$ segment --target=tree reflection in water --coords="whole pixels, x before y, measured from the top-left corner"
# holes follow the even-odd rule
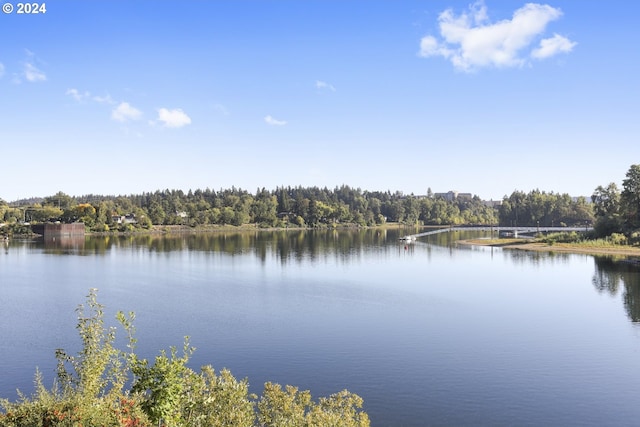
[[[639,260],[635,260],[607,257],[594,257],[596,270],[592,279],[592,283],[599,292],[607,292],[614,296],[623,285],[623,301],[625,309],[631,321],[635,323],[640,322],[640,269]]]
[[[311,230],[288,230],[196,233],[132,235],[128,236],[92,236],[70,239],[57,239],[44,241],[45,251],[50,254],[104,255],[114,248],[127,248],[136,252],[211,251],[233,256],[252,253],[264,263],[270,257],[275,257],[283,264],[307,261],[316,262],[335,257],[346,263],[358,258],[366,251],[380,251],[405,255],[414,255],[413,244],[405,245],[398,242],[398,237],[420,231],[392,228],[385,229]],[[592,282],[598,292],[615,295],[623,288],[623,302],[628,315],[632,322],[640,323],[640,260],[594,256],[595,266]],[[463,249],[455,243],[460,239],[477,238],[482,233],[454,232],[433,235],[418,241],[427,257],[432,249],[440,248],[452,252]],[[549,263],[569,263],[573,254],[509,250],[502,253],[516,263],[543,265]],[[13,243],[9,243],[4,250],[9,251]]]

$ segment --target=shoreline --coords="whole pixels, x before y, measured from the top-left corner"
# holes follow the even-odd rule
[[[85,231],[84,236],[104,237],[121,236],[183,234],[200,234],[226,232],[236,232],[240,233],[249,232],[299,231],[328,230],[375,230],[394,229],[401,228],[411,230],[415,230],[416,227],[393,222],[388,223],[366,226],[355,224],[347,223],[336,225],[326,225],[315,227],[302,226],[276,227],[260,227],[255,224],[244,224],[237,226],[227,224],[225,225],[202,225],[194,227],[186,225],[154,225],[147,229],[136,229],[128,231],[121,231],[117,230],[107,231]],[[14,234],[12,238],[24,239],[41,238],[41,234],[32,233],[28,234]],[[422,226],[419,228],[431,228],[428,226]],[[12,239],[7,236],[7,241]]]
[[[371,226],[362,226],[355,224],[342,224],[338,226],[312,227],[269,227],[261,228],[253,224],[244,224],[239,226],[227,225],[213,225],[193,227],[182,225],[169,225],[153,226],[149,229],[126,231],[111,231],[103,232],[87,231],[84,236],[121,236],[144,235],[191,234],[230,232],[255,232],[332,230],[376,230],[404,228],[405,229],[415,229],[416,227],[398,223],[390,222]],[[471,246],[484,246],[528,251],[556,253],[570,253],[609,256],[636,257],[640,259],[640,247],[630,246],[590,246],[568,243],[556,243],[552,244],[539,242],[528,242],[522,239],[465,239],[456,241],[455,244]],[[37,238],[43,236],[35,234],[29,235],[14,235],[13,238]],[[441,228],[441,226],[421,226],[418,228]],[[7,242],[12,239],[6,238]]]
[[[552,244],[536,242],[523,242],[519,239],[501,239],[502,241],[483,239],[470,239],[457,241],[458,244],[466,245],[485,246],[519,250],[544,252],[570,253],[609,256],[640,257],[640,247],[625,246],[611,247],[591,247],[568,243],[558,243]]]
[[[334,226],[308,227],[293,226],[287,227],[259,227],[254,224],[244,224],[239,226],[229,225],[210,225],[193,227],[186,225],[155,225],[148,229],[139,229],[131,231],[108,231],[104,232],[88,231],[84,232],[86,236],[106,236],[129,235],[168,234],[192,234],[205,233],[228,232],[262,232],[285,231],[301,231],[324,230],[344,230],[367,229],[380,229],[397,227],[397,223],[391,223],[372,226],[362,226],[355,224],[345,224]]]

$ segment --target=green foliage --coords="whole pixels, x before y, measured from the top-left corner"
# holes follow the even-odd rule
[[[594,226],[595,235],[600,238],[608,236],[614,233],[622,230],[622,219],[619,214],[608,214],[598,218]]]
[[[256,417],[254,410],[254,396],[248,393],[249,385],[246,379],[239,381],[234,377],[229,370],[223,369],[218,376],[211,366],[204,366],[199,375],[191,374],[187,386],[187,398],[182,408],[185,425],[192,426],[229,427],[250,427],[254,424]]]
[[[536,241],[553,245],[556,243],[569,243],[578,245],[581,247],[589,248],[616,247],[616,246],[632,244],[633,242],[623,234],[619,233],[613,233],[610,235],[603,238],[588,238],[580,233],[570,232],[572,233],[552,233],[545,236],[540,236],[536,238]]]
[[[537,236],[536,241],[552,244],[557,243],[577,243],[583,241],[584,237],[583,235],[576,232],[564,232],[562,233],[551,233],[547,235],[538,237]]]
[[[299,427],[306,426],[306,415],[312,402],[310,391],[298,391],[298,388],[291,386],[286,386],[284,390],[279,384],[267,382],[264,387],[261,399],[258,403],[259,415],[260,424],[264,426],[278,426]]]
[[[56,207],[50,206],[35,206],[31,208],[26,208],[25,219],[29,222],[45,222],[51,220],[56,220],[60,218],[63,214],[62,210]]]
[[[266,383],[262,396],[258,403],[260,425],[267,427],[319,427],[330,426],[353,427],[368,427],[370,422],[367,414],[360,410],[363,403],[362,399],[358,396],[345,390],[325,398],[320,398],[318,402],[313,402],[309,391],[299,391],[296,387],[286,386],[284,390],[279,384]]]
[[[186,365],[190,356],[195,349],[190,346],[186,337],[182,357],[178,357],[176,348],[172,346],[169,358],[164,350],[155,358],[155,362],[151,367],[146,359],[138,359],[134,354],[132,371],[135,377],[132,391],[143,396],[142,408],[146,412],[153,423],[163,422],[171,426],[180,425],[181,415],[181,409],[185,395],[185,384],[192,372]]]
[[[640,165],[631,165],[626,174],[626,179],[624,179],[622,193],[613,182],[605,188],[599,185],[594,192],[592,199],[594,203],[597,220],[594,228],[598,237],[603,237],[611,235],[614,233],[622,233],[629,239],[625,240],[636,245],[636,239],[631,237],[634,232],[640,227]]]
[[[13,223],[9,223],[0,229],[0,235],[9,237],[16,236],[28,236],[34,234],[30,226],[25,224],[12,222]]]
[[[342,225],[371,226],[388,222],[398,222],[412,225],[463,224],[496,224],[498,212],[492,207],[485,206],[477,197],[469,200],[446,200],[432,197],[405,195],[400,192],[369,192],[343,185],[332,190],[318,187],[280,187],[275,190],[258,189],[254,195],[235,187],[217,192],[209,189],[185,192],[178,190],[166,190],[127,196],[108,196],[90,195],[79,197],[71,197],[61,193],[45,198],[44,205],[28,211],[34,213],[34,221],[43,222],[53,218],[60,218],[64,222],[82,221],[93,231],[132,231],[149,228],[153,225],[186,225],[194,227],[202,225],[235,225],[255,224],[260,227],[286,226],[290,224],[305,227],[334,227]],[[13,218],[15,222],[22,220],[24,211],[7,206],[1,206],[0,212],[6,220]],[[123,216],[135,217],[135,222],[118,223]]]
[[[24,219],[24,212],[17,208],[13,208],[6,206],[2,206],[0,209],[1,219],[5,222],[10,223],[16,223]]]
[[[607,187],[599,186],[595,189],[591,197],[594,207],[594,212],[597,217],[603,217],[609,215],[613,215],[618,213],[620,208],[620,193],[616,184],[612,182]]]
[[[359,427],[367,427],[371,424],[367,414],[359,410],[362,406],[363,402],[362,398],[345,390],[325,398],[320,398],[319,403],[312,406],[308,416],[309,420],[308,425],[320,427],[323,426]]]
[[[16,403],[0,398],[0,427],[79,427],[83,426],[154,427],[253,427],[259,420],[260,426],[369,427],[369,417],[361,410],[363,401],[360,397],[345,390],[313,403],[309,391],[299,392],[297,388],[289,386],[283,391],[279,385],[267,383],[262,397],[250,394],[248,380],[237,380],[226,368],[217,374],[211,366],[204,366],[198,374],[187,366],[194,349],[186,338],[181,356],[173,346],[169,354],[162,350],[152,363],[135,355],[134,314],[117,313],[116,318],[128,336],[127,352],[114,348],[116,329],[104,327],[104,308],[97,300],[97,290],[91,288],[85,305],[80,305],[77,310],[78,320],[76,328],[82,341],[82,348],[74,357],[61,350],[55,351],[58,362],[57,379],[52,389],[47,391],[40,374],[36,371],[34,395],[28,397],[20,393]],[[130,391],[125,389],[125,384],[132,384]]]
[[[629,231],[640,227],[640,164],[638,165],[632,165],[626,174],[626,178],[623,182],[623,189],[620,200],[622,212],[624,219],[625,230]]]
[[[615,245],[623,245],[627,243],[627,239],[625,235],[620,233],[612,233],[610,237],[610,242]]]
[[[547,227],[568,225],[573,226],[582,226],[593,223],[594,219],[593,209],[591,205],[587,204],[585,198],[579,198],[575,201],[567,194],[548,193],[536,189],[527,194],[515,190],[509,197],[505,196],[499,209],[499,224],[505,226],[542,226]]]
[[[70,208],[74,203],[73,198],[63,192],[59,191],[59,192],[52,196],[45,198],[43,205],[46,206],[54,206],[58,208],[64,210]]]
[[[0,417],[0,427],[97,426],[149,426],[146,416],[141,409],[139,400],[134,396],[130,396],[123,388],[127,378],[127,366],[123,362],[123,354],[112,345],[115,339],[115,329],[105,329],[103,318],[103,306],[97,302],[97,290],[91,289],[87,299],[86,307],[82,305],[77,308],[78,322],[76,327],[82,341],[82,350],[74,357],[61,350],[55,350],[58,361],[57,380],[50,392],[44,387],[41,376],[37,371],[35,380],[36,392],[31,398],[21,394],[18,402],[0,401],[0,407],[5,411]]]

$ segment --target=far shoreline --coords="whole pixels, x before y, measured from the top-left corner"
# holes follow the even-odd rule
[[[104,237],[183,234],[224,233],[302,231],[325,230],[367,230],[404,229],[432,229],[443,228],[443,226],[411,226],[395,222],[386,222],[388,223],[366,226],[354,224],[327,225],[319,227],[298,226],[284,227],[260,227],[255,224],[244,224],[239,226],[227,225],[210,225],[193,227],[186,225],[155,225],[148,229],[136,229],[128,231],[87,231],[84,236]],[[508,238],[504,239],[471,239],[457,240],[455,244],[471,246],[484,246],[538,252],[587,254],[591,255],[629,257],[637,257],[640,265],[640,247],[630,246],[588,246],[570,243],[545,243],[533,241],[529,242],[520,238]],[[43,236],[36,234],[29,235],[14,235],[13,238],[37,238]]]

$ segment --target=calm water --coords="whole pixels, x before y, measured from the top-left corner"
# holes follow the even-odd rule
[[[47,386],[54,380],[54,349],[62,347],[72,352],[79,350],[74,309],[95,286],[111,320],[116,310],[135,311],[140,353],[148,358],[173,345],[180,347],[186,334],[196,348],[192,368],[211,363],[216,369],[227,367],[239,378],[248,377],[253,391],[259,394],[265,381],[296,385],[317,397],[347,389],[362,396],[373,426],[640,426],[640,273],[637,267],[604,258],[581,255],[555,255],[455,246],[460,234],[431,236],[406,247],[397,241],[398,230],[345,232],[275,232],[235,234],[206,234],[170,237],[90,238],[81,241],[13,242],[0,248],[0,396],[15,399],[17,388],[30,394],[36,366],[43,372]]]

